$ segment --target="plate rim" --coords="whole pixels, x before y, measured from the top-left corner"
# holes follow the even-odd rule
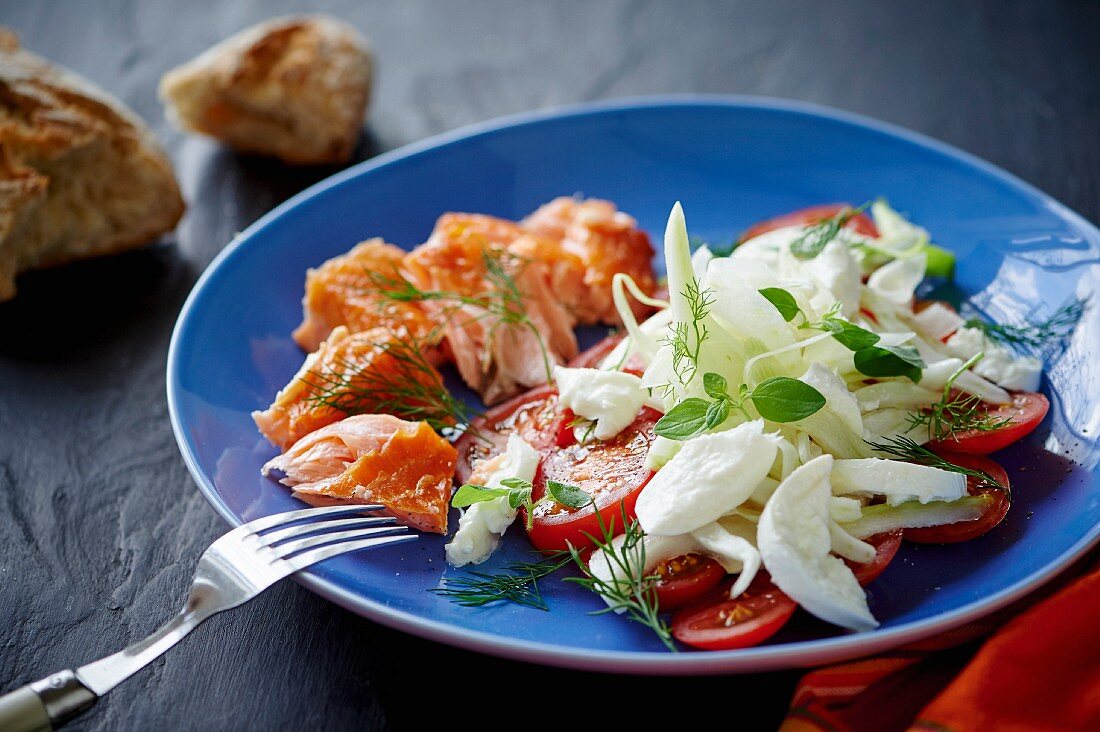
[[[308,570],[295,575],[295,580],[317,594],[342,607],[388,627],[456,647],[505,658],[560,667],[612,673],[687,675],[742,673],[820,665],[869,655],[922,639],[991,614],[1040,587],[1100,542],[1100,521],[1053,561],[996,593],[953,610],[892,628],[779,645],[702,653],[679,653],[575,649],[538,641],[515,639],[455,626],[356,595]],[[189,473],[206,500],[232,527],[244,523],[235,516],[201,468],[192,445],[186,440],[180,413],[179,379],[181,342],[199,296],[217,269],[258,234],[291,210],[330,189],[390,165],[472,139],[555,120],[661,108],[719,107],[786,112],[848,124],[914,144],[972,166],[1043,204],[1057,216],[1100,235],[1095,225],[1056,199],[1004,169],[959,148],[895,124],[816,103],[756,95],[677,94],[628,97],[559,106],[504,116],[464,126],[403,146],[347,168],[303,190],[272,209],[235,236],[208,264],[188,294],[174,325],[167,354],[166,387],[169,416],[175,439]]]

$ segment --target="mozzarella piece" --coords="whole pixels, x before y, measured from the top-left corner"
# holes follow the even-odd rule
[[[868,608],[866,597],[850,568],[830,553],[832,546],[830,507],[831,488],[829,478],[834,462],[830,455],[822,455],[793,472],[777,489],[762,513],[757,534],[758,546],[764,565],[779,588],[815,616],[839,626],[855,630],[869,630],[879,625]]]
[[[758,572],[761,562],[759,551],[746,539],[731,532],[720,523],[713,522],[692,532],[692,536],[706,553],[718,560],[728,572],[739,571],[739,575],[730,590],[730,598],[737,597],[748,587]]]
[[[1017,357],[1010,349],[993,342],[978,328],[963,327],[958,329],[946,343],[946,350],[953,355],[965,360],[970,358],[980,352],[984,352],[984,357],[971,369],[977,374],[990,380],[1006,389],[1017,391],[1037,391],[1040,384],[1042,368],[1041,360],[1033,356],[1025,356]]]
[[[498,548],[502,536],[515,519],[517,511],[509,506],[506,496],[473,504],[462,513],[457,531],[445,548],[448,563],[456,567],[484,562]],[[508,478],[519,478],[528,482],[533,481],[539,461],[539,453],[519,436],[511,434],[499,465],[485,482],[487,487],[501,488],[502,481]]]
[[[896,506],[909,501],[918,501],[923,504],[933,501],[954,501],[967,495],[967,481],[964,475],[928,466],[878,458],[836,460],[830,477],[834,495],[885,495],[889,505]]]
[[[599,440],[611,439],[633,422],[639,409],[645,404],[648,394],[639,377],[629,373],[586,368],[568,368],[557,366],[552,371],[558,387],[560,404],[587,419],[595,421],[593,436]]]
[[[720,518],[747,500],[771,469],[776,457],[778,436],[763,433],[763,420],[757,420],[739,425],[730,430],[713,434],[705,434],[690,440],[654,476],[641,492],[636,505],[636,516],[646,534],[672,536],[689,533]]]

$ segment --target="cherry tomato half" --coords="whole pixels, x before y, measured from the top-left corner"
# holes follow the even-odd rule
[[[733,583],[732,579],[722,582],[705,597],[676,613],[672,618],[671,631],[675,638],[686,645],[705,650],[725,650],[755,646],[773,635],[785,625],[797,607],[796,603],[773,584],[766,572],[761,571],[743,594],[736,598],[729,599],[729,590]]]
[[[473,464],[479,460],[489,458],[503,451],[510,434],[517,433],[537,450],[545,451],[555,446],[563,429],[565,416],[558,406],[556,390],[548,386],[533,389],[495,407],[471,422],[470,428],[454,443],[459,456],[456,465],[456,479],[461,483],[467,482],[473,471]]]
[[[695,553],[689,553],[659,563],[653,572],[658,578],[655,587],[659,610],[664,611],[674,611],[689,605],[704,596],[726,577],[726,571],[715,559]]]
[[[554,449],[548,452],[541,461],[533,483],[532,497],[536,502],[546,495],[546,481],[551,480],[578,487],[593,496],[594,502],[576,509],[550,501],[540,503],[534,511],[529,537],[536,548],[545,551],[563,550],[570,545],[580,549],[593,545],[592,537],[601,536],[601,519],[607,528],[621,522],[621,512],[625,509],[628,520],[635,518],[634,507],[641,490],[654,474],[645,467],[645,459],[654,436],[653,427],[662,414],[644,406],[632,424],[611,440]]]
[[[988,495],[992,500],[982,515],[976,519],[933,527],[904,529],[904,539],[918,543],[934,543],[939,544],[963,542],[976,538],[988,532],[1002,521],[1010,508],[1009,481],[1007,473],[1001,466],[990,459],[983,456],[937,450],[938,455],[957,465],[986,472],[1005,488],[1001,489],[990,487],[973,478],[968,478],[968,490],[971,495]]]
[[[870,562],[861,563],[844,560],[847,565],[852,569],[857,580],[861,586],[866,586],[876,579],[884,572],[895,556],[901,544],[904,531],[898,528],[897,530],[885,532],[869,537],[863,540],[876,548],[876,555]]]
[[[1042,421],[1049,410],[1049,402],[1044,394],[1030,392],[1020,392],[1012,394],[1013,400],[1009,405],[988,405],[987,414],[997,420],[1008,418],[1012,421],[997,429],[990,431],[971,430],[954,435],[947,439],[929,443],[928,447],[937,452],[944,450],[975,455],[985,455],[1002,449],[1016,442],[1031,433]]]
[[[855,208],[848,204],[828,204],[801,209],[760,222],[748,228],[741,236],[739,241],[743,242],[767,232],[791,226],[806,226],[816,224],[833,218],[844,209],[850,209]],[[851,217],[846,224],[847,228],[865,236],[878,238],[879,233],[871,219],[862,212]]]

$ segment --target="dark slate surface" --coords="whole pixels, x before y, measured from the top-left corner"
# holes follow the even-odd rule
[[[190,210],[172,241],[146,252],[22,278],[20,299],[0,307],[0,683],[5,688],[119,649],[167,620],[183,597],[195,558],[225,528],[188,478],[170,432],[164,394],[164,371],[169,335],[179,307],[199,272],[232,235],[283,199],[332,171],[296,170],[234,156],[201,139],[186,139],[166,125],[154,92],[159,74],[247,24],[293,9],[286,1],[165,2],[1,0],[0,22],[16,28],[28,47],[83,73],[132,105],[154,127],[175,159]],[[355,24],[374,41],[380,73],[361,157],[497,115],[585,100],[646,93],[728,92],[776,95],[825,103],[898,123],[960,146],[1010,170],[1096,221],[1100,216],[1100,9],[1098,3],[883,3],[439,2],[312,2]],[[617,678],[538,668],[457,651],[377,627],[287,582],[245,607],[211,621],[175,650],[117,690],[74,727],[87,730],[168,729],[401,729],[451,719],[465,681],[503,680],[506,691],[479,695],[486,710],[465,716],[499,725],[569,717],[572,695],[607,704],[610,715],[629,708],[651,723],[701,702],[730,721],[766,729],[778,723],[796,673],[697,680]]]

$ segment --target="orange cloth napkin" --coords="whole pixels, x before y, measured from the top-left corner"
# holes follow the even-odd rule
[[[1100,730],[1100,563],[1094,556],[1081,576],[1080,570],[1067,573],[1077,579],[1056,581],[1051,587],[989,618],[896,651],[812,671],[800,681],[781,732],[984,732]]]

